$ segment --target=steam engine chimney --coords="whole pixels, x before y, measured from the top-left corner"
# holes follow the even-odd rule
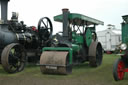
[[[5,23],[7,21],[7,17],[8,5],[8,1],[10,0],[0,0],[1,6],[1,21],[2,19]]]
[[[123,20],[128,24],[128,15],[124,15],[123,17],[122,15]]]
[[[63,35],[64,37],[68,37],[69,36],[68,33],[68,26],[69,24],[68,19],[69,13],[70,13],[68,9],[62,9],[63,15]]]

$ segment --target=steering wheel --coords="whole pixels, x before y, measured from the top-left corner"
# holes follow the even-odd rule
[[[44,41],[50,40],[48,39],[52,36],[53,28],[51,20],[47,17],[44,17],[40,19],[38,23],[38,30],[39,36],[41,40],[46,40]]]

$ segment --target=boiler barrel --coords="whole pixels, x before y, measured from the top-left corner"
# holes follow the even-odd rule
[[[16,34],[10,31],[0,31],[0,49],[2,49],[7,45],[13,43],[17,43],[18,41],[16,37]]]

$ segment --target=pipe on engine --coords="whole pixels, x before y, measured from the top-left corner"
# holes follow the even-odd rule
[[[8,14],[7,16],[8,8],[8,1],[10,0],[0,0],[1,4],[1,18],[5,23],[7,20],[7,18]]]
[[[62,9],[63,15],[63,37],[68,37],[69,36],[68,32],[69,34],[68,30],[69,22],[68,21],[68,17],[69,13],[70,13],[68,9]]]

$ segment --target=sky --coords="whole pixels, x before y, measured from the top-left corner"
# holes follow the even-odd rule
[[[71,13],[79,13],[96,19],[100,20],[104,22],[104,26],[97,26],[96,32],[97,31],[105,30],[106,29],[108,24],[112,24],[116,26],[117,29],[121,29],[121,24],[119,24],[123,21],[121,16],[124,15],[128,15],[128,0],[10,0],[8,8],[8,19],[12,18],[11,17],[12,12],[18,12],[19,14],[19,20],[21,21],[23,20],[27,26],[35,26],[37,27],[38,22],[40,18],[45,17],[49,17],[51,20],[53,24],[53,28],[54,32],[55,33],[61,30],[62,30],[62,24],[58,23],[53,21],[53,17],[57,15],[62,13],[62,9],[64,8],[68,8],[69,9]]]

